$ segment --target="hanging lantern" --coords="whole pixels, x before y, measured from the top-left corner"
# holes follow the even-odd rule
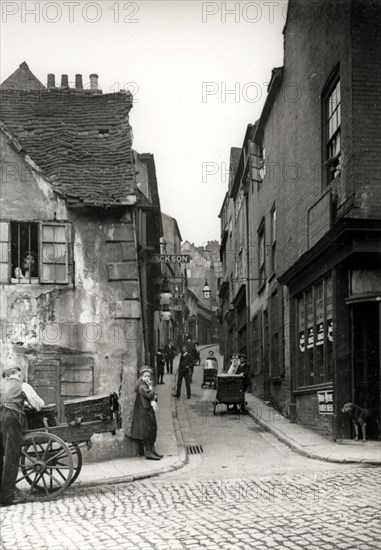
[[[204,286],[202,290],[204,297],[204,299],[210,299],[211,295],[211,290],[208,284],[207,280],[206,279]]]
[[[171,312],[169,311],[165,311],[161,312],[161,320],[164,321],[170,321],[171,319]]]

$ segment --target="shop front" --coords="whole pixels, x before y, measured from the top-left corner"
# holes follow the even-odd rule
[[[363,408],[380,409],[381,401],[380,374],[381,370],[380,349],[381,283],[379,234],[349,234],[345,232],[340,234],[340,238],[328,240],[319,247],[309,251],[281,278],[281,282],[290,288],[290,310],[291,416],[296,422],[337,440],[354,438],[353,429],[349,415],[340,411],[345,403],[352,402]],[[380,435],[376,423],[367,428],[367,439],[378,439]]]

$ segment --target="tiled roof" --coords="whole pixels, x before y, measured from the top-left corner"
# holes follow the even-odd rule
[[[130,93],[93,94],[88,91],[60,90],[42,90],[38,91],[10,90],[2,88],[1,93],[1,118],[7,126],[16,136],[25,151],[44,172],[59,192],[66,197],[68,204],[85,204],[97,206],[109,206],[121,204],[131,204],[132,195],[136,194],[131,131],[129,124],[128,115],[132,105],[132,97]]]

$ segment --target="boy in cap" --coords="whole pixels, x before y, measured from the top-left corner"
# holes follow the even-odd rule
[[[131,431],[131,437],[143,441],[144,445],[144,450],[146,459],[153,460],[160,460],[163,456],[156,452],[155,447],[155,443],[157,435],[157,423],[155,414],[158,409],[157,402],[157,395],[153,388],[152,376],[153,374],[152,369],[144,365],[139,372],[139,379],[135,389],[136,394]]]
[[[2,378],[0,382],[0,497],[1,506],[7,506],[21,502],[23,501],[15,496],[15,492],[19,461],[21,450],[23,431],[26,427],[25,406],[38,411],[44,406],[44,402],[29,384],[21,382],[21,369],[18,367],[4,367],[2,373]]]

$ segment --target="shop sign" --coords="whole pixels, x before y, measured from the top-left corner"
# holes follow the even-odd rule
[[[317,393],[319,412],[319,414],[333,414],[333,390],[329,390],[327,391],[318,391]]]
[[[327,332],[328,339],[331,343],[333,340],[333,323],[331,318],[329,321],[328,319],[328,327]]]
[[[182,311],[182,306],[180,305],[170,305],[169,308],[170,311]]]
[[[155,279],[155,282],[158,284],[163,284],[166,282],[169,284],[177,284],[182,283],[185,281],[186,277],[178,276],[180,277],[159,277]]]
[[[299,348],[300,352],[304,353],[305,349],[305,337],[304,332],[303,332],[299,334]]]
[[[323,323],[319,323],[317,326],[317,338],[316,345],[323,345],[324,343],[324,330]]]
[[[151,262],[156,263],[166,263],[170,264],[185,263],[190,263],[191,256],[187,254],[154,254],[151,258]]]
[[[310,349],[314,347],[314,332],[313,327],[312,327],[308,329],[307,344],[307,349]]]

